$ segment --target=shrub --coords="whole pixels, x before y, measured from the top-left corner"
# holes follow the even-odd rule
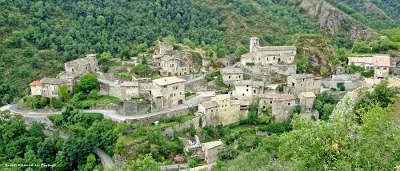
[[[53,96],[50,100],[50,105],[52,108],[59,109],[63,107],[63,101],[62,103],[61,99],[54,97]]]
[[[336,87],[341,91],[345,91],[346,87],[345,89],[344,83],[340,82],[341,83],[337,83]]]

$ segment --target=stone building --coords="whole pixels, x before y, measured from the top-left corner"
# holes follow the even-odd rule
[[[254,37],[250,38],[250,46],[249,53],[242,55],[241,60],[241,64],[242,66],[251,65],[257,65],[266,66],[272,64],[293,64],[296,54],[296,47],[294,46],[270,46],[260,47],[259,40],[257,37]]]
[[[301,113],[303,114],[308,118],[315,117],[313,118],[318,118],[318,112],[314,111],[313,110],[313,104],[316,97],[316,95],[312,92],[303,92],[299,94],[300,104],[301,109]]]
[[[288,92],[297,96],[298,95],[302,92],[313,92],[314,94],[318,94],[320,91],[321,89],[321,85],[322,79],[323,78],[315,76],[311,74],[294,74],[296,75],[292,75],[287,78],[287,82]]]
[[[225,84],[230,84],[236,81],[244,80],[243,79],[244,72],[239,68],[227,67],[222,69],[221,68],[220,72],[222,76],[222,78]]]
[[[152,98],[153,104],[154,102],[158,109],[159,108],[164,108],[176,106],[184,103],[185,96],[184,94],[185,88],[184,84],[185,80],[180,78],[174,77],[165,77],[159,79],[153,80],[153,86],[150,93]]]
[[[217,96],[211,98],[211,101],[208,101],[200,103],[198,107],[198,113],[200,113],[203,117],[206,124],[207,125],[219,125],[217,124],[227,125],[241,121],[240,120],[240,106],[239,101],[231,99],[231,95],[227,94],[223,94],[221,95],[215,95]]]
[[[138,97],[139,95],[139,83],[136,81],[124,81],[120,80],[114,81],[103,80],[99,80],[100,84],[100,90],[99,94],[103,95],[107,95],[111,96],[116,97],[122,100],[129,100],[133,97]]]
[[[43,78],[39,81],[35,81],[31,83],[30,84],[31,91],[31,95],[40,95],[44,97],[50,97],[48,98],[54,97],[58,97],[58,90],[61,85],[65,85],[64,84],[61,80],[54,78]]]
[[[95,54],[87,54],[85,58],[81,58],[68,62],[64,64],[65,69],[65,73],[66,72],[72,75],[79,76],[86,73],[91,72],[95,72],[99,71],[98,62]]]
[[[360,66],[366,69],[370,69],[374,70],[375,79],[383,79],[389,75],[389,71],[391,64],[391,60],[389,55],[385,54],[375,54],[371,55],[362,55],[350,57],[348,59],[348,65],[351,65]]]
[[[163,76],[182,76],[187,75],[191,73],[191,68],[189,63],[183,59],[179,58],[175,56],[167,56],[162,58],[161,57],[160,68],[160,74]]]
[[[209,164],[215,162],[218,158],[218,154],[223,148],[223,144],[221,140],[217,140],[219,141],[215,141],[204,143],[202,143],[202,150],[204,153],[204,158],[207,164]]]
[[[269,108],[271,113],[275,120],[282,121],[283,121],[289,118],[293,113],[294,109],[296,106],[296,98],[294,95],[290,94],[267,93],[266,93],[260,96],[260,107],[261,105],[262,109],[266,109]]]
[[[243,80],[241,81],[235,81],[237,82],[233,83],[234,87],[234,89],[232,92],[232,94],[235,98],[240,99],[247,99],[251,101],[254,99],[255,99],[260,95],[264,93],[264,82],[260,81],[247,80]]]
[[[155,50],[153,56],[153,66],[156,67],[160,67],[161,65],[161,58],[165,56],[166,55],[172,55],[173,50],[173,46],[162,42],[157,42],[159,43],[155,46]]]
[[[31,96],[42,95],[42,87],[40,81],[34,81],[30,83]]]

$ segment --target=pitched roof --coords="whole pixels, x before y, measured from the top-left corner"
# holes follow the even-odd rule
[[[365,55],[357,55],[353,57],[348,57],[349,63],[361,63],[370,64],[376,66],[384,66],[389,67],[391,63],[390,60],[391,60],[389,55],[385,54],[369,54]]]
[[[308,78],[321,79],[321,77],[316,76],[312,74],[296,74],[288,76],[294,79],[304,79]]]
[[[310,98],[314,98],[317,96],[312,92],[301,92],[299,96],[302,97]]]
[[[134,81],[121,81],[123,80],[119,81],[119,85],[123,87],[138,87],[139,86],[138,82]]]
[[[186,80],[176,77],[164,77],[159,79],[153,80],[153,84],[154,83],[161,86],[169,85],[178,83],[185,82]]]
[[[245,73],[239,68],[227,67],[225,68],[224,68],[220,70],[222,74],[240,74]]]
[[[64,83],[59,79],[53,78],[45,78],[47,77],[43,78],[40,80],[41,84],[46,84],[59,85]]]
[[[201,105],[205,108],[207,109],[217,107],[217,103],[216,103],[212,101],[205,101],[207,102],[202,102]]]
[[[41,85],[40,81],[37,80],[32,82],[29,84],[31,87],[37,86],[41,86]]]
[[[264,98],[265,98],[277,100],[295,100],[296,98],[295,96],[291,94],[287,94],[273,93],[267,93],[263,94],[259,97]]]
[[[258,47],[257,50],[260,51],[280,51],[287,50],[296,51],[296,47],[294,46],[265,46],[263,47]]]
[[[202,143],[202,145],[205,149],[206,150],[210,149],[223,145],[222,141],[220,140],[216,141],[215,141],[204,143]]]

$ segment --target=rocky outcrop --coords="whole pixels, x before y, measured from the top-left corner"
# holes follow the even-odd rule
[[[334,6],[328,2],[324,0],[302,0],[300,3],[300,7],[313,19],[317,21],[321,27],[327,29],[330,34],[334,35],[338,34],[342,30],[346,31],[351,35],[349,35],[351,40],[354,40],[358,38],[368,38],[376,33],[373,30],[362,24],[358,22],[344,12]]]

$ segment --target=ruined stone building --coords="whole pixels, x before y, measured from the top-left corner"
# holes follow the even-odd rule
[[[153,80],[153,86],[150,93],[153,102],[156,106],[158,108],[164,108],[176,106],[178,105],[183,104],[185,97],[184,93],[185,89],[185,85],[184,84],[185,80],[180,78],[174,77],[165,77],[159,79]]]
[[[243,78],[244,72],[239,68],[227,67],[222,69],[221,68],[220,72],[222,76],[222,78],[225,84],[232,84],[234,82],[238,81],[243,80]]]
[[[65,70],[65,72],[75,74],[79,76],[86,73],[91,72],[95,72],[99,71],[98,62],[95,54],[87,54],[85,58],[81,58],[68,62],[64,64]]]
[[[187,75],[191,73],[191,68],[189,63],[183,59],[176,56],[166,56],[162,58],[160,64],[160,74],[163,76],[182,76]]]
[[[100,90],[99,94],[102,95],[106,95],[116,97],[122,100],[129,100],[133,97],[138,97],[139,95],[139,83],[136,81],[121,81],[123,80],[111,81],[99,80],[100,84]]]
[[[217,140],[219,141],[215,141],[204,143],[202,143],[202,150],[204,153],[204,158],[207,164],[209,164],[215,162],[218,158],[218,154],[223,148],[223,144],[221,140]]]
[[[300,105],[301,109],[301,114],[305,115],[307,119],[308,118],[312,118],[310,117],[319,118],[319,116],[318,112],[314,111],[313,108],[313,104],[316,97],[316,95],[312,92],[303,92],[299,94]]]
[[[200,103],[198,107],[198,113],[200,113],[204,118],[204,122],[208,125],[219,125],[217,124],[227,125],[241,121],[240,120],[240,106],[239,101],[235,100],[232,100],[232,99],[231,95],[227,94],[223,94],[221,95],[215,95],[217,96],[211,98],[211,101],[208,101]]]
[[[315,76],[311,74],[294,74],[296,75],[292,75],[287,78],[287,82],[288,92],[297,96],[302,92],[314,92],[312,93],[317,94],[320,92],[321,88],[321,86],[322,78],[320,77]]]
[[[234,90],[232,91],[232,95],[236,98],[241,100],[246,99],[252,101],[252,100],[257,98],[260,95],[264,93],[264,82],[260,81],[246,80],[240,80],[242,81],[237,81],[233,83],[234,87]]]
[[[173,50],[173,46],[162,42],[157,42],[159,43],[155,46],[155,50],[153,56],[153,66],[156,67],[160,67],[161,65],[161,59],[166,55],[172,55]]]
[[[263,110],[269,108],[273,118],[278,121],[283,121],[287,119],[292,115],[294,110],[296,106],[296,98],[294,95],[290,94],[267,93],[266,93],[260,96],[260,103],[259,103]]]
[[[160,74],[163,76],[181,76],[190,74],[193,67],[192,66],[189,60],[192,56],[192,53],[188,51],[174,51],[172,46],[165,43],[159,42],[156,46],[155,51],[153,55],[153,67],[159,68],[160,70]]]
[[[53,97],[58,97],[58,90],[60,86],[64,85],[64,84],[60,79],[52,78],[43,78],[39,81],[35,81],[31,83],[30,84],[31,91],[31,95],[41,95],[41,96],[50,98]]]
[[[260,47],[259,40],[257,37],[252,37],[251,39],[250,37],[250,42],[249,53],[242,55],[241,60],[241,65],[244,66],[249,65],[253,65],[266,66],[272,64],[293,64],[296,54],[296,47],[294,46],[270,46]]]
[[[71,89],[75,81],[75,79],[86,73],[99,71],[98,61],[96,57],[96,54],[88,54],[83,58],[79,58],[75,60],[65,63],[64,66],[65,71],[59,74],[59,78]]]
[[[374,74],[376,79],[383,79],[389,75],[389,71],[391,64],[391,60],[389,55],[385,54],[374,54],[372,55],[362,55],[350,57],[348,59],[348,65],[351,65],[360,66],[366,69],[369,69],[374,70]]]

